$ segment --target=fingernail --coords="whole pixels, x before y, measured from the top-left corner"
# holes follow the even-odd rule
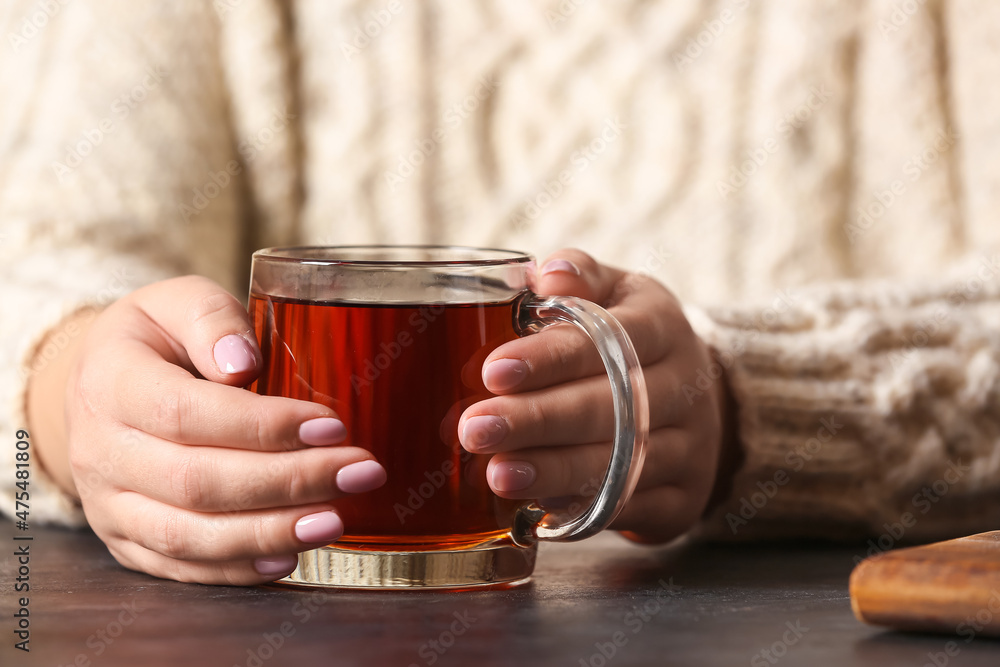
[[[387,474],[385,470],[377,461],[367,460],[348,465],[340,469],[336,476],[336,486],[345,493],[360,493],[373,490],[380,487],[386,482]]]
[[[472,417],[466,420],[463,430],[462,442],[467,448],[481,449],[501,443],[510,429],[505,420],[497,416],[487,415]]]
[[[331,511],[326,511],[308,515],[299,519],[295,525],[295,535],[301,541],[308,544],[334,541],[342,536],[344,532],[343,522],[337,514]]]
[[[534,466],[525,462],[503,462],[493,466],[492,477],[492,486],[495,490],[503,492],[513,492],[525,489],[535,482],[536,470]]]
[[[226,374],[233,374],[246,372],[255,369],[257,365],[256,357],[249,343],[242,336],[231,334],[220,339],[215,345],[213,350],[215,360],[220,371]]]
[[[541,270],[541,274],[544,275],[557,272],[563,272],[578,276],[581,275],[580,269],[571,261],[561,259],[557,259],[549,262],[544,265]]]
[[[291,573],[298,565],[298,556],[283,556],[272,558],[259,558],[254,561],[254,568],[260,574],[268,576]]]
[[[336,444],[344,441],[348,435],[345,425],[339,419],[331,418],[317,418],[301,423],[299,430],[299,438],[304,444],[319,446]]]
[[[528,365],[520,359],[498,359],[487,364],[483,372],[484,385],[491,389],[501,391],[509,390],[521,383],[528,374]]]

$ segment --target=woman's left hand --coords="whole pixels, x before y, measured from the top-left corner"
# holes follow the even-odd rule
[[[713,362],[708,347],[692,330],[676,298],[657,281],[604,266],[579,250],[560,250],[540,267],[536,290],[539,294],[577,296],[605,306],[621,323],[632,340],[645,374],[650,408],[650,431],[645,462],[635,493],[612,526],[636,541],[663,542],[688,531],[703,514],[716,484],[726,406],[724,379],[715,380],[708,391],[696,390],[699,370],[707,371]],[[593,343],[573,326],[556,326],[500,346],[484,361],[484,385],[497,396],[475,403],[464,412],[458,426],[462,446],[470,452],[494,454],[486,472],[493,492],[505,498],[538,499],[594,496],[608,464],[613,434],[613,412],[610,384]]]

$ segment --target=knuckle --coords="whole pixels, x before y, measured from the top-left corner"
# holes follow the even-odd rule
[[[525,402],[525,416],[532,429],[536,434],[536,439],[542,442],[548,441],[550,433],[550,418],[548,411],[543,402],[538,397],[532,396]]]
[[[256,448],[263,450],[273,450],[278,443],[283,450],[295,449],[295,442],[289,438],[282,438],[278,428],[274,421],[275,411],[266,410],[259,403],[254,406],[246,416],[246,423],[249,430],[248,437],[254,441]]]
[[[242,586],[247,584],[247,579],[237,568],[230,566],[223,566],[219,569],[219,573],[224,584],[230,586]]]
[[[647,363],[657,360],[662,357],[669,337],[666,324],[660,312],[653,309],[638,309],[629,313],[627,320],[621,323],[628,333],[640,362]]]
[[[185,453],[167,474],[169,487],[172,495],[182,507],[194,509],[202,508],[209,499],[205,483],[205,472],[204,467],[206,463],[203,457],[195,453]]]
[[[549,354],[549,363],[561,369],[569,370],[568,366],[572,365],[574,361],[573,352],[564,340],[557,339],[547,347]]]
[[[592,351],[595,359],[598,351],[583,336],[578,330],[566,327],[558,337],[553,337],[552,342],[547,348],[549,356],[548,362],[554,370],[558,369],[559,375],[569,378],[576,378],[581,376],[585,369],[585,354]],[[551,333],[557,333],[556,329]]]
[[[263,499],[270,499],[273,494],[269,492],[273,487],[276,477],[274,464],[270,463],[266,466],[254,470],[248,471],[238,487],[237,493],[230,495],[222,505],[225,511],[234,513],[244,511],[252,508]]]
[[[292,504],[303,504],[311,500],[311,486],[309,476],[301,466],[290,464],[285,466],[284,477],[285,475],[285,490],[286,496]],[[330,478],[335,479],[331,474]]]
[[[96,417],[100,412],[98,401],[110,394],[119,395],[117,391],[113,392],[107,392],[107,379],[105,375],[103,364],[82,362],[74,368],[67,383],[66,404],[68,417],[72,419],[78,416],[86,418]]]
[[[194,325],[199,325],[211,320],[218,316],[227,312],[237,303],[234,297],[224,291],[218,290],[214,290],[207,292],[203,292],[192,298],[187,308],[186,319]]]
[[[187,559],[190,555],[191,545],[185,523],[179,512],[162,512],[159,521],[155,524],[152,549],[161,554],[174,559]]]
[[[176,440],[181,440],[187,423],[197,420],[198,403],[192,392],[192,387],[182,386],[172,391],[165,392],[157,404],[157,425],[164,436]]]
[[[275,553],[280,551],[281,547],[275,537],[269,521],[262,517],[255,517],[249,522],[248,531],[249,546],[255,555],[266,555]]]

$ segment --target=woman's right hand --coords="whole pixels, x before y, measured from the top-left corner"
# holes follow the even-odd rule
[[[386,471],[364,449],[336,445],[346,438],[344,426],[327,406],[287,398],[259,396],[242,388],[255,378],[261,366],[260,352],[245,309],[231,295],[209,279],[191,276],[156,283],[134,292],[107,308],[93,321],[70,369],[65,398],[69,460],[74,484],[91,527],[123,566],[161,577],[190,582],[251,585],[288,575],[296,565],[296,553],[337,540],[344,528],[330,501],[347,494],[363,492],[383,485]]]

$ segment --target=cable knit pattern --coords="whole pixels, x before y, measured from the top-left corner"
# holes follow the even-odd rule
[[[715,512],[708,530],[714,535],[746,537],[793,533],[825,537],[855,533],[880,534],[901,523],[909,540],[973,531],[1000,522],[1000,327],[1000,255],[995,255],[940,283],[902,289],[897,283],[871,284],[864,291],[847,284],[783,294],[781,299],[763,309],[718,309],[709,315],[692,309],[691,318],[717,351],[720,366],[726,366],[740,411],[740,432],[747,445],[747,461],[736,479],[731,499]],[[914,518],[911,526],[901,519],[907,512]]]
[[[907,535],[926,538],[991,527],[1000,481],[997,434],[998,300],[994,274],[977,290],[956,292],[1000,250],[1000,91],[999,5],[985,0],[926,1],[911,15],[897,13],[892,0],[757,0],[588,3],[524,0],[385,2],[310,0],[200,0],[67,2],[41,20],[31,0],[15,0],[0,13],[5,52],[0,67],[0,249],[6,300],[0,343],[8,352],[0,369],[0,391],[13,407],[0,421],[3,443],[26,424],[22,399],[39,344],[58,318],[86,304],[98,305],[149,282],[188,271],[206,275],[243,295],[252,248],[289,243],[434,242],[518,247],[543,255],[566,244],[581,247],[606,262],[653,274],[689,303],[727,305],[689,309],[697,330],[730,358],[747,459],[730,500],[705,529],[732,535],[727,517],[783,470],[789,479],[736,533],[878,533],[912,507],[913,493],[943,478],[950,462],[969,467]],[[34,517],[59,521],[80,521],[35,469]],[[843,424],[807,461],[800,453],[826,424]],[[10,509],[10,455],[0,465],[3,511]]]

